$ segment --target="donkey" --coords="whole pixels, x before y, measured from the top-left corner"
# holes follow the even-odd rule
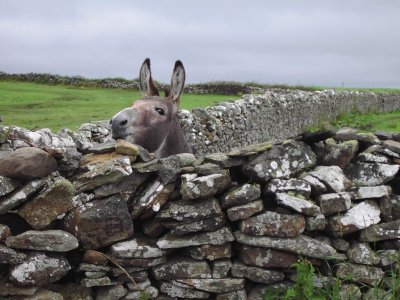
[[[154,153],[160,158],[179,153],[192,153],[190,146],[186,140],[179,123],[176,115],[179,107],[180,97],[184,87],[185,77],[185,71],[182,63],[178,60],[175,64],[171,80],[171,86],[165,97],[161,97],[151,76],[150,59],[146,58],[141,67],[139,76],[140,88],[143,98],[136,100],[131,107],[125,109],[116,114],[110,121],[113,139],[123,139],[141,146],[149,151]]]

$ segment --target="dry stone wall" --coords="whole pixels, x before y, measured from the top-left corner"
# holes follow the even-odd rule
[[[292,286],[296,275],[292,266],[301,257],[307,258],[321,273],[314,278],[316,286],[329,285],[335,277],[346,281],[341,286],[341,298],[360,299],[362,293],[367,296],[383,279],[386,273],[396,268],[400,239],[400,135],[391,133],[363,134],[350,129],[326,130],[298,135],[295,139],[279,143],[264,142],[208,155],[181,154],[158,160],[144,149],[123,141],[109,141],[107,129],[97,124],[85,124],[78,134],[65,129],[56,135],[45,129],[34,132],[14,127],[2,127],[0,134],[0,298],[5,299],[136,299],[144,295],[154,299],[261,299],[268,288],[281,292]],[[382,295],[389,293],[382,284],[379,291]]]

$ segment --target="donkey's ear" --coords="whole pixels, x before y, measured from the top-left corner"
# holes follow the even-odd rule
[[[171,80],[171,87],[169,95],[174,101],[177,107],[179,104],[179,98],[182,93],[184,87],[185,77],[185,71],[182,62],[178,59],[175,64]]]
[[[159,93],[152,78],[151,74],[150,63],[150,59],[146,58],[141,67],[139,77],[140,89],[143,96],[159,96]]]

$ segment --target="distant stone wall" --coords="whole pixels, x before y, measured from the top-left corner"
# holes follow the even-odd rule
[[[338,131],[330,130],[302,134],[296,139],[273,145],[268,142],[240,148],[226,153],[216,153],[200,157],[189,154],[180,154],[157,160],[142,148],[125,142],[93,144],[93,139],[107,139],[107,131],[102,127],[88,124],[82,127],[79,134],[66,130],[56,135],[47,130],[33,132],[14,127],[3,127],[0,131],[0,299],[138,299],[146,296],[152,299],[262,299],[267,289],[283,292],[293,286],[296,275],[293,265],[301,257],[307,258],[318,271],[313,284],[318,287],[328,286],[337,278],[347,281],[340,285],[340,299],[355,298],[376,299],[373,293],[390,294],[390,287],[382,283],[379,290],[373,289],[385,278],[385,273],[397,268],[400,233],[400,134],[382,133],[378,135],[358,133],[348,129]]]

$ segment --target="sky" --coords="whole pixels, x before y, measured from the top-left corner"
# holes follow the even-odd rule
[[[146,57],[151,58],[153,79],[169,83],[174,63],[179,58],[185,66],[187,83],[195,83],[221,80],[278,84],[359,87],[400,87],[400,1],[396,0],[323,0],[260,1],[218,0],[171,0],[167,1],[117,0],[0,0],[0,71],[11,73],[25,73],[32,72],[82,76],[90,78],[119,77],[130,79],[137,78],[140,66]]]

